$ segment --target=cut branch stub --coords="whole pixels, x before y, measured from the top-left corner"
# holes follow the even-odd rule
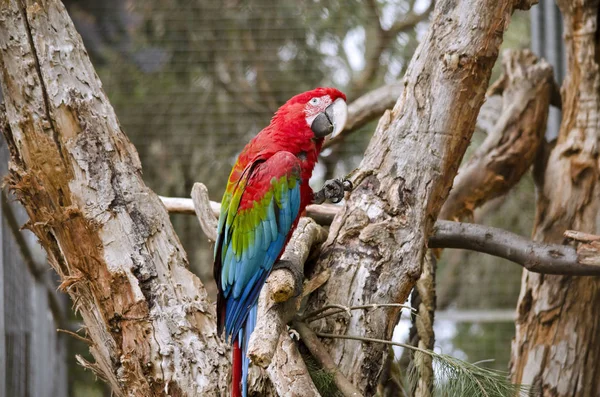
[[[488,90],[488,95],[495,93],[502,93],[503,108],[500,117],[484,141],[471,158],[460,170],[454,181],[453,187],[440,213],[440,219],[450,219],[455,220],[472,219],[474,209],[492,199],[507,193],[521,178],[532,165],[544,136],[551,93],[554,84],[552,68],[545,60],[539,59],[528,50],[506,50],[502,56],[503,76]]]

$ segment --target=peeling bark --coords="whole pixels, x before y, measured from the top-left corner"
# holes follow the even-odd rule
[[[355,187],[342,213],[336,217],[319,261],[319,270],[329,268],[332,273],[330,280],[309,300],[309,307],[315,309],[329,303],[337,303],[351,306],[372,303],[400,303],[405,301],[421,271],[427,240],[474,129],[478,112],[484,99],[485,91],[505,30],[515,7],[526,7],[528,2],[487,0],[475,1],[438,1],[431,28],[414,55],[405,78],[405,88],[393,110],[384,114],[380,121],[362,162],[352,179]],[[387,351],[384,345],[337,339],[327,342],[332,358],[349,380],[367,395],[375,393],[382,362]],[[353,313],[349,319],[327,319],[319,322],[319,329],[331,333],[360,335],[388,340],[398,319],[398,310]]]
[[[545,167],[539,170],[536,220],[533,234],[535,240],[556,243],[564,242],[563,232],[568,228],[590,233],[596,232],[600,202],[598,150],[600,137],[600,86],[598,28],[599,2],[595,0],[559,0],[558,4],[563,14],[567,50],[567,76],[563,84],[562,97],[563,118],[556,146],[550,153]],[[599,278],[540,275],[524,271],[519,301],[516,338],[513,342],[511,369],[513,381],[536,385],[544,396],[598,396],[600,392],[600,378],[598,374],[598,361],[600,357],[600,282]]]
[[[217,395],[228,388],[228,349],[216,338],[215,310],[198,278],[188,271],[186,257],[160,199],[142,182],[140,162],[134,147],[123,133],[82,44],[62,4],[56,0],[40,2],[11,0],[3,2],[0,11],[0,56],[1,78],[9,127],[4,132],[11,154],[9,185],[23,203],[30,217],[29,227],[47,250],[49,261],[62,279],[61,287],[69,293],[85,322],[88,337],[94,342],[90,349],[96,362],[91,365],[119,396],[169,396]]]
[[[545,60],[540,60],[528,50],[506,50],[502,56],[503,76],[488,90],[488,95],[502,93],[503,108],[500,116],[483,143],[477,149],[472,157],[460,170],[454,181],[453,187],[440,213],[440,218],[456,220],[472,219],[474,210],[490,200],[507,193],[529,169],[533,163],[545,131],[552,87],[554,86],[552,68]]]

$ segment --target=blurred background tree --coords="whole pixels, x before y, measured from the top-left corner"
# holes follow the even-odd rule
[[[84,42],[124,130],[138,150],[143,166],[145,182],[157,193],[164,196],[188,197],[194,182],[206,183],[213,200],[219,201],[230,169],[243,145],[268,123],[273,111],[294,94],[322,85],[332,85],[346,92],[350,102],[369,90],[400,80],[426,28],[433,3],[427,0],[314,0],[301,2],[290,0],[273,1],[261,0],[104,0],[64,0]],[[514,310],[520,287],[521,268],[500,259],[473,253],[447,250],[438,265],[438,309],[497,311]],[[492,367],[507,369],[514,328],[511,318],[502,318],[491,323],[442,321],[437,325],[438,340],[437,349],[471,361],[493,359]],[[529,176],[507,196],[491,203],[475,215],[483,223],[504,228],[528,236],[533,223],[534,193],[533,184]],[[375,125],[374,121],[323,153],[312,184],[316,188],[328,177],[346,175],[358,164]],[[212,251],[200,231],[195,216],[173,215],[172,220],[189,257],[191,266],[212,293],[216,291],[212,277]],[[87,355],[87,346],[76,340],[71,340],[69,357],[71,396],[111,395],[106,388],[75,363],[74,353]],[[505,37],[504,48],[529,47],[529,13],[516,13]],[[484,134],[479,131],[473,138],[475,148],[483,139]],[[401,323],[396,337],[402,338],[408,327]],[[497,66],[492,81],[500,74]]]

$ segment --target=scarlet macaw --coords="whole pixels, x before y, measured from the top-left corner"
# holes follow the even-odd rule
[[[305,208],[312,201],[313,193],[308,183],[311,176],[325,137],[330,134],[334,136],[343,129],[347,116],[346,96],[335,88],[317,88],[293,97],[277,110],[269,125],[265,128],[245,146],[231,172],[222,201],[214,254],[214,276],[218,287],[217,314],[218,333],[233,343],[232,397],[240,397],[240,383],[243,395],[247,397],[247,381],[249,362],[247,355],[248,342],[256,322],[258,295],[274,264],[280,257]]]

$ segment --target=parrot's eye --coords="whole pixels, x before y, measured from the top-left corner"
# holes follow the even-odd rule
[[[315,97],[310,100],[310,104],[314,106],[318,105],[320,102],[320,98]]]

